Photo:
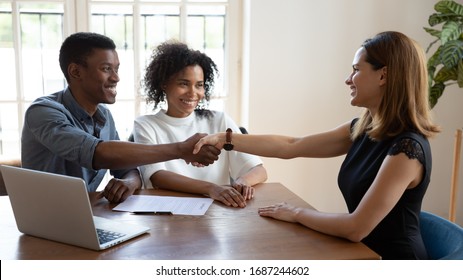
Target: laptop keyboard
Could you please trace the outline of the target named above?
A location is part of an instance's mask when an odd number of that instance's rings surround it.
[[[111,241],[120,237],[124,236],[126,234],[110,231],[101,229],[97,229],[97,232],[100,244],[103,244]]]

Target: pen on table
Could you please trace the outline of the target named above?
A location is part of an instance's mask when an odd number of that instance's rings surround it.
[[[134,211],[130,213],[132,214],[139,215],[172,215],[174,214],[170,211]]]

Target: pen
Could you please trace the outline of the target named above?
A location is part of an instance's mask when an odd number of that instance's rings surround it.
[[[170,211],[135,211],[130,213],[138,215],[172,215],[174,214]]]

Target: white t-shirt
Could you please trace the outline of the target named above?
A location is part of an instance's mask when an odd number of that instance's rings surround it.
[[[226,128],[231,128],[234,133],[240,133],[239,126],[228,116],[224,112],[212,111],[213,114],[210,118],[198,116],[195,112],[184,118],[174,118],[167,115],[165,110],[162,110],[153,115],[146,115],[135,118],[133,135],[135,142],[149,144],[164,144],[184,141],[197,132],[210,134],[220,132],[225,132]],[[222,150],[218,160],[209,166],[203,167],[196,167],[186,164],[184,160],[180,159],[140,166],[140,169],[145,187],[149,188],[153,187],[150,181],[150,177],[156,172],[160,170],[166,170],[180,174],[184,176],[217,184],[218,185],[230,185],[230,178],[235,180],[247,172],[252,168],[262,163],[261,159],[256,156],[239,152]]]

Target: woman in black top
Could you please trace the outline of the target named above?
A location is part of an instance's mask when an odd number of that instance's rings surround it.
[[[420,234],[419,217],[422,200],[430,180],[432,158],[428,138],[439,132],[439,128],[432,122],[428,100],[428,86],[425,54],[416,42],[401,33],[389,31],[380,33],[371,39],[365,41],[355,54],[352,66],[353,70],[346,80],[351,92],[351,105],[366,108],[360,117],[345,123],[329,131],[300,138],[274,135],[244,135],[232,134],[231,143],[229,134],[227,144],[232,144],[235,150],[267,157],[276,157],[286,159],[300,157],[316,157],[320,158],[347,155],[339,172],[338,183],[347,205],[349,213],[323,213],[312,209],[300,208],[284,203],[273,205],[259,209],[260,215],[290,222],[297,222],[315,230],[328,234],[345,238],[355,242],[363,242],[385,259],[427,259],[427,254]],[[226,133],[219,133],[202,138],[196,146],[195,151],[205,144],[212,144],[221,149],[226,141]]]

